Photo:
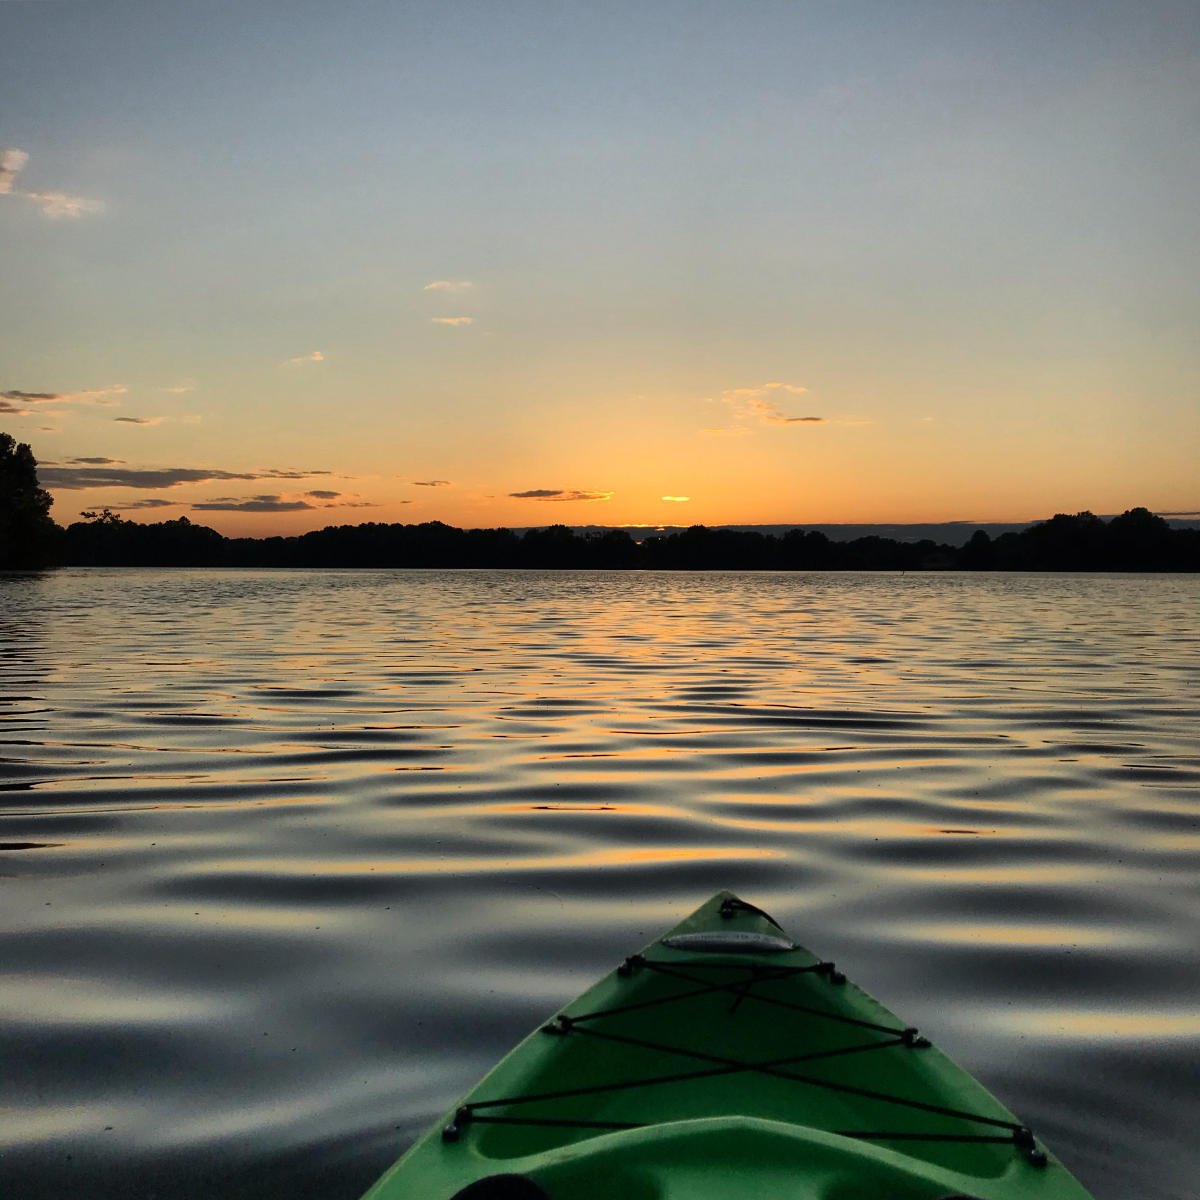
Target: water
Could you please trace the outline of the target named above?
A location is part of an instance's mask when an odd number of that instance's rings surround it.
[[[353,1198],[431,1121],[536,1022],[723,885],[733,887],[935,1039],[1040,1133],[1101,1200],[1182,1200],[1196,1189],[1200,774],[1200,577],[64,570],[43,576],[0,575],[0,1194],[22,1197]]]

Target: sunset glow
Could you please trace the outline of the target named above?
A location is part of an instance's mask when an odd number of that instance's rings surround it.
[[[1187,7],[847,5],[381,5],[355,0],[332,9],[309,4],[119,5],[0,4],[0,35],[10,60],[0,81],[1,428],[32,447],[61,525],[104,506],[143,521],[187,516],[229,534],[262,535],[368,521],[488,526],[1038,520],[1060,510],[1194,512],[1200,505],[1197,158],[1184,150],[1194,135],[1197,29]]]

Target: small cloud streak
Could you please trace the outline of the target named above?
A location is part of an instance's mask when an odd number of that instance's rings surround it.
[[[180,502],[161,498],[145,498],[132,501],[125,504],[112,504],[104,506],[113,511],[122,512],[151,510],[178,506]]]
[[[29,157],[28,152],[17,148],[0,149],[0,194],[13,194],[17,176],[28,161]]]
[[[318,350],[314,350],[308,354],[299,356],[286,360],[283,365],[294,366],[323,362],[325,358],[324,354]]]
[[[443,480],[430,480],[426,481],[413,481],[415,486],[428,487],[441,487],[452,486],[451,481]]]
[[[194,468],[167,468],[157,469],[117,468],[106,465],[38,469],[40,480],[44,487],[62,490],[83,490],[97,488],[121,487],[157,490],[188,484],[205,483],[217,480],[253,480],[259,478],[258,474]]]
[[[800,395],[808,392],[806,387],[778,382],[769,382],[760,387],[726,389],[721,395],[721,399],[740,417],[756,418],[766,423],[783,425],[826,423],[826,418],[817,416],[789,416],[780,411],[774,399],[780,394]]]
[[[607,501],[615,494],[611,491],[591,491],[575,489],[531,489],[526,491],[509,493],[509,498],[529,499],[555,502],[578,501],[592,502],[597,501]]]
[[[249,478],[271,478],[297,480],[314,477],[326,477],[338,474],[329,470],[267,469]]]
[[[671,496],[665,495],[661,497],[662,501],[681,503],[690,501],[690,497],[686,496]]]
[[[190,504],[191,509],[198,511],[233,511],[261,513],[298,511],[312,509],[313,505],[302,499],[287,500],[276,494],[266,494],[245,498],[230,497]]]
[[[77,218],[87,214],[101,211],[103,205],[97,201],[56,191],[28,191],[17,186],[17,178],[30,159],[28,152],[18,148],[0,149],[0,195],[19,196],[32,202],[49,218]]]
[[[112,385],[105,388],[81,390],[71,393],[36,392],[13,389],[0,392],[0,401],[21,404],[70,404],[111,406],[119,406],[120,401],[111,399],[112,396],[126,394],[127,388],[123,385]]]
[[[226,497],[190,504],[192,509],[198,511],[216,511],[274,513],[333,508],[352,508],[379,507],[374,503],[359,497],[332,491],[314,490],[301,495],[261,494],[248,497]],[[315,499],[324,502],[313,504],[309,499]]]
[[[424,286],[423,290],[430,290],[454,294],[463,292],[474,288],[473,282],[465,280],[461,281],[435,280]]]
[[[167,418],[160,416],[151,418],[137,417],[122,417],[114,418],[114,421],[120,423],[127,423],[140,426],[151,426],[161,424]]]
[[[463,327],[471,325],[474,321],[474,318],[467,316],[457,316],[455,317],[448,317],[432,318],[431,321],[436,324],[454,327]]]

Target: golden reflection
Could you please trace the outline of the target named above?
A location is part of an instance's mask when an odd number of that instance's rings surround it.
[[[561,801],[557,802],[498,804],[488,806],[484,809],[470,809],[472,813],[484,812],[489,813],[525,813],[533,811],[551,811],[574,812],[605,811],[619,812],[624,815],[653,816],[676,818],[681,816],[680,810],[666,806],[641,803],[623,802],[599,804],[586,804],[579,802]]]
[[[939,943],[980,943],[1000,945],[1056,946],[1110,945],[1126,942],[1141,942],[1142,935],[1110,929],[1099,929],[1075,926],[1042,926],[948,922],[944,923],[928,923],[894,928],[895,935],[913,940],[927,940]]]
[[[250,876],[259,881],[282,877],[351,876],[372,873],[394,875],[415,874],[506,874],[516,871],[539,871],[687,861],[726,861],[785,857],[785,851],[758,847],[683,847],[617,848],[562,855],[511,857],[455,857],[335,862],[292,858],[284,862],[272,859],[246,859],[210,864],[211,871],[224,877]]]
[[[1004,1027],[1049,1036],[1077,1037],[1092,1040],[1104,1038],[1121,1039],[1194,1038],[1200,1034],[1200,1014],[1175,1012],[1140,1012],[1116,1011],[1065,1012],[1060,1010],[1022,1009],[1008,1010],[995,1023]]]
[[[961,867],[894,865],[876,863],[873,868],[876,872],[885,872],[891,877],[908,881],[934,884],[961,883],[974,887],[990,884],[1005,885],[1015,883],[1046,884],[1097,884],[1097,872],[1094,866],[1074,866],[1058,864],[988,866],[984,865]]]

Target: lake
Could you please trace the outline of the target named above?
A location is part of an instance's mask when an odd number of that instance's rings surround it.
[[[732,887],[926,1033],[1025,1120],[1102,1200],[1192,1200],[1196,1194],[1200,999],[1200,576],[153,570],[72,569],[0,578],[0,1191],[7,1197],[350,1200],[534,1024],[722,887]]]

